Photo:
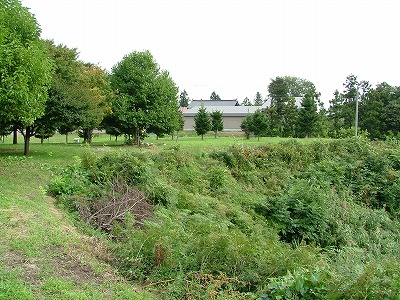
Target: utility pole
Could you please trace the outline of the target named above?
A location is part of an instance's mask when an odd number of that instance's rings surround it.
[[[356,97],[355,101],[356,103],[355,118],[355,137],[359,136],[358,135],[358,85],[357,87],[356,93]]]

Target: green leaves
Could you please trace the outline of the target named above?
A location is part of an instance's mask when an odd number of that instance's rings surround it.
[[[215,132],[215,137],[217,136],[217,132],[220,131],[222,131],[224,127],[223,121],[223,117],[222,112],[218,111],[214,111],[210,113],[211,123],[211,130]]]
[[[111,86],[116,92],[116,97],[113,102],[115,119],[116,118],[122,126],[121,131],[130,136],[135,134],[135,143],[139,143],[139,135],[143,132],[147,130],[153,131],[158,134],[168,134],[177,129],[179,125],[180,114],[179,114],[177,98],[178,89],[167,71],[161,71],[158,65],[153,58],[149,51],[141,52],[135,51],[125,56],[122,61],[113,67],[111,78]]]
[[[40,30],[34,17],[16,0],[9,0],[1,3],[0,10],[0,58],[1,62],[0,69],[0,104],[2,108],[0,113],[0,117],[6,120],[13,121],[19,121],[25,125],[31,125],[35,119],[43,114],[45,101],[47,100],[47,91],[51,76],[52,65],[45,53],[43,42],[39,38]]]
[[[246,118],[242,121],[241,125],[241,129],[245,132],[247,138],[249,138],[251,133],[253,133],[258,139],[262,136],[266,135],[268,131],[269,127],[269,123],[267,118],[264,113],[260,110],[257,110],[254,114],[246,116]]]
[[[211,130],[211,120],[210,116],[207,112],[203,104],[199,109],[197,113],[194,118],[195,125],[194,126],[197,135],[201,135],[203,140],[203,138],[204,134]]]

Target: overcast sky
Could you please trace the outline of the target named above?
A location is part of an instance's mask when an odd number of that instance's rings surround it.
[[[252,100],[258,90],[265,98],[268,92],[267,87],[273,77],[289,75],[311,80],[321,94],[322,100],[327,104],[335,89],[342,91],[346,76],[353,74],[361,80],[368,80],[373,86],[383,81],[396,86],[400,86],[400,0],[335,0],[168,0],[22,0],[22,4],[31,9],[42,29],[42,38],[53,39],[55,43],[78,49],[81,60],[98,64],[109,70],[127,54],[133,51],[149,50],[162,69],[168,70],[181,91],[185,88],[191,99],[207,99],[214,90],[224,99],[237,99],[241,101],[247,96]]]

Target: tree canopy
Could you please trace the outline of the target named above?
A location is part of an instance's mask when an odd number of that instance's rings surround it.
[[[268,119],[264,113],[259,109],[257,109],[254,113],[247,116],[242,120],[241,127],[242,131],[244,131],[247,139],[250,138],[250,134],[253,133],[257,138],[259,140],[261,136],[265,136],[267,134],[269,127],[269,123]]]
[[[254,98],[254,104],[255,106],[259,106],[263,105],[264,101],[260,92],[257,92]]]
[[[139,144],[140,136],[149,129],[161,133],[168,133],[176,129],[179,117],[178,103],[177,99],[178,89],[167,71],[161,71],[160,68],[149,51],[139,52],[134,51],[126,56],[117,64],[113,67],[111,77],[111,85],[115,92],[116,96],[113,102],[113,112],[121,125],[121,131],[130,138],[133,136],[135,144]]]
[[[211,123],[211,130],[214,131],[215,135],[215,139],[217,136],[218,131],[222,131],[224,127],[223,119],[223,115],[221,111],[214,111],[210,113]]]
[[[211,130],[211,120],[210,116],[207,112],[203,104],[199,109],[197,113],[194,118],[195,125],[194,126],[197,135],[201,135],[202,139],[207,132]]]
[[[285,76],[273,78],[268,86],[269,97],[271,102],[271,107],[266,111],[271,125],[271,133],[274,135],[288,137],[296,135],[296,128],[299,109],[296,104],[296,98],[303,98],[307,95],[312,98],[315,102],[320,103],[319,97],[320,93],[316,90],[315,86],[311,81],[297,77],[289,76]]]
[[[30,127],[34,121],[44,113],[48,87],[52,76],[52,64],[46,53],[43,41],[40,38],[40,28],[34,16],[17,0],[6,0],[0,2],[0,88],[0,105],[2,109],[0,112],[0,118],[14,124],[18,123],[21,127],[26,129],[24,134],[25,140],[25,147],[24,152],[26,156],[29,152]]]
[[[187,92],[185,91],[187,90],[183,90],[180,94],[179,99],[179,106],[182,107],[188,107],[190,99]]]
[[[248,97],[245,97],[241,105],[244,106],[252,106],[252,104]]]
[[[299,111],[297,123],[297,128],[296,132],[298,137],[311,137],[315,133],[317,129],[317,125],[319,118],[317,109],[317,105],[314,98],[312,94],[306,94],[303,98],[301,103],[301,107]]]
[[[214,90],[210,96],[210,100],[221,100],[220,96],[219,96]]]

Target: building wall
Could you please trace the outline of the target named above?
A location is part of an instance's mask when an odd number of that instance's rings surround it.
[[[244,118],[244,116],[225,116],[223,117],[224,127],[224,131],[241,131],[240,127],[241,123]],[[184,130],[194,130],[194,124],[195,124],[194,120],[194,116],[184,116],[185,123],[184,126]]]

